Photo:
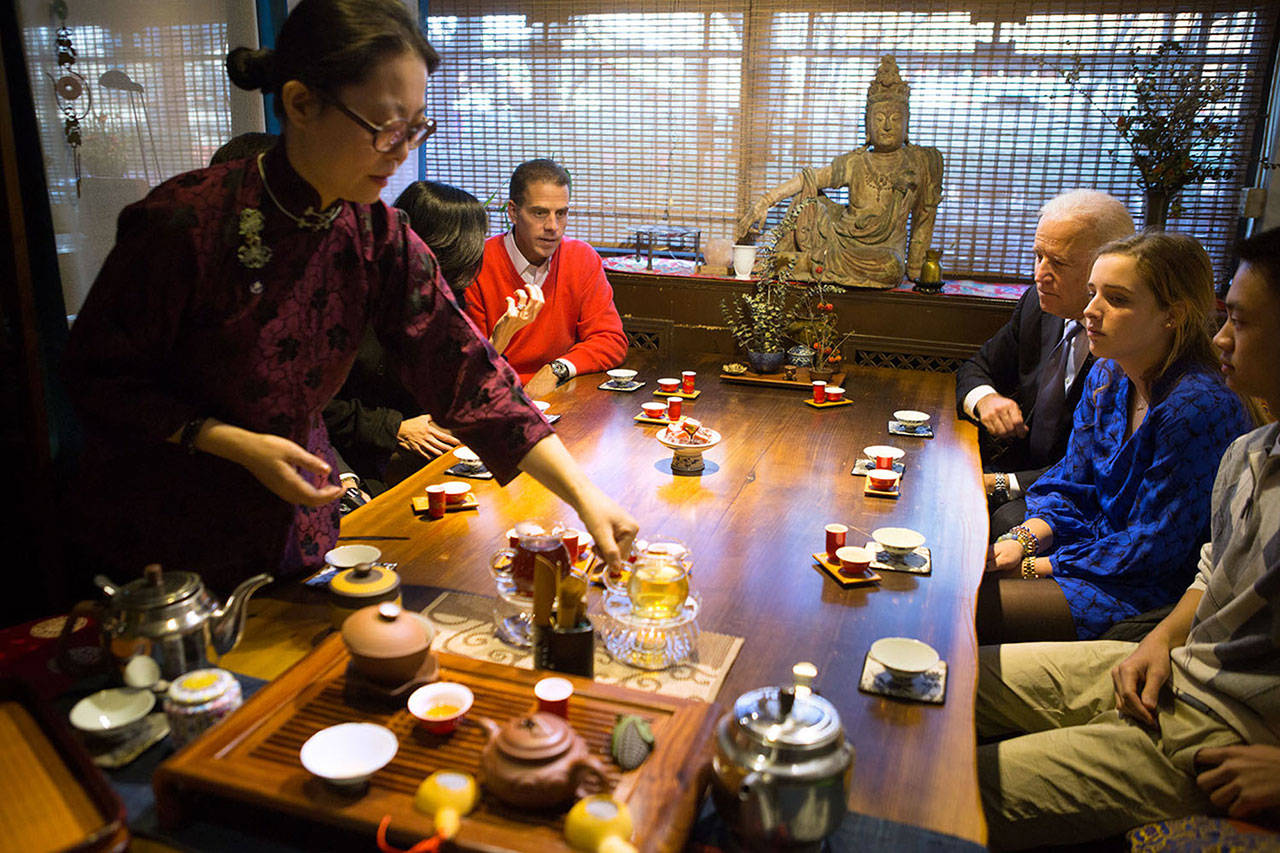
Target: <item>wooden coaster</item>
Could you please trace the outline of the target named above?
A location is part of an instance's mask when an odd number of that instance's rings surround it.
[[[447,503],[445,508],[447,512],[456,512],[478,509],[478,500],[473,493],[468,492],[460,503],[453,504]],[[411,497],[412,512],[425,515],[429,513],[429,498],[425,495]]]
[[[853,404],[851,400],[845,399],[838,401],[829,401],[821,403],[817,403],[811,398],[804,400],[805,404],[811,407],[819,409],[844,406]]]
[[[639,423],[659,425],[668,425],[674,422],[665,418],[652,418],[640,413],[639,415],[634,416],[633,420]]]
[[[683,399],[695,400],[701,395],[702,391],[697,389],[691,393],[686,393],[681,391],[673,392],[667,392],[660,389],[653,390],[654,395],[666,397],[679,397]]]
[[[871,482],[871,477],[866,477],[864,484],[864,495],[878,497],[897,499],[900,495],[900,487],[901,479],[898,480],[894,488],[890,490],[884,490],[873,488]]]
[[[815,568],[834,581],[843,588],[851,588],[879,583],[882,579],[880,575],[870,569],[861,577],[849,577],[841,573],[839,565],[828,562],[824,553],[819,552],[811,555],[816,563]]]

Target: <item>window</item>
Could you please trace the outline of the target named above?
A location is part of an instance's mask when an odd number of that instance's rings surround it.
[[[1204,240],[1221,271],[1237,231],[1238,190],[1252,181],[1256,122],[1267,96],[1265,76],[1275,49],[1276,12],[1268,3],[1180,2],[1096,0],[1051,4],[925,2],[836,7],[822,2],[703,0],[679,4],[647,0],[608,4],[583,0],[493,3],[476,0],[432,0],[427,32],[445,60],[427,92],[442,129],[427,145],[425,175],[462,186],[500,210],[511,170],[522,160],[545,155],[562,161],[574,175],[571,234],[600,245],[627,245],[638,226],[667,222],[701,228],[706,237],[732,237],[741,212],[764,190],[863,143],[865,95],[881,54],[893,53],[911,90],[910,140],[940,148],[946,161],[943,198],[933,240],[950,275],[982,278],[1029,277],[1031,236],[1040,204],[1059,191],[1087,185],[1113,193],[1139,218],[1143,199],[1128,149],[1111,124],[1055,72],[1080,61],[1083,82],[1112,104],[1124,96],[1131,51],[1152,52],[1167,39],[1183,44],[1185,62],[1205,74],[1235,75],[1242,82],[1218,108],[1234,122],[1226,147],[1232,177],[1184,190],[1185,213],[1169,223]]]

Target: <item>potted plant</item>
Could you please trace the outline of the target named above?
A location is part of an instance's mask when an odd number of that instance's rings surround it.
[[[730,300],[721,302],[722,312],[735,342],[746,350],[749,365],[754,372],[761,374],[778,372],[785,357],[784,344],[790,316],[786,306],[786,286],[769,275],[758,280],[754,293],[740,294]]]
[[[812,379],[828,380],[839,368],[844,358],[844,347],[854,332],[839,332],[835,306],[831,299],[838,288],[824,283],[817,283],[804,288],[805,317],[796,325],[796,338],[813,350],[813,365],[809,372]]]
[[[1213,179],[1230,179],[1235,172],[1229,166],[1231,122],[1214,116],[1213,106],[1233,95],[1242,82],[1237,75],[1210,76],[1201,62],[1189,62],[1179,41],[1165,41],[1152,53],[1130,52],[1130,90],[1119,104],[1103,102],[1103,89],[1096,92],[1082,78],[1083,65],[1079,59],[1069,69],[1053,69],[1111,123],[1128,146],[1144,193],[1144,219],[1146,227],[1163,228],[1168,217],[1182,212],[1178,197],[1183,188]]]

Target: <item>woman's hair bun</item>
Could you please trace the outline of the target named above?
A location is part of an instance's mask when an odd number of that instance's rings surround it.
[[[248,90],[259,89],[265,91],[271,91],[274,75],[274,52],[271,48],[254,49],[243,47],[237,47],[228,54],[226,60],[226,67],[229,78],[237,87]]]

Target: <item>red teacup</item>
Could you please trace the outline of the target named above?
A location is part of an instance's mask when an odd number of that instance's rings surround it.
[[[454,505],[462,504],[465,500],[467,495],[471,490],[471,486],[467,483],[459,481],[450,481],[443,484],[444,491],[447,504]]]
[[[574,691],[572,683],[567,679],[560,677],[549,677],[541,679],[535,684],[534,693],[537,700],[538,711],[554,714],[567,720],[568,714],[568,703]]]
[[[681,380],[674,378],[660,378],[657,380],[660,390],[666,393],[675,393],[680,390]]]
[[[659,402],[646,402],[641,405],[645,416],[650,418],[661,419],[665,417],[668,409],[667,404]]]
[[[681,417],[682,409],[682,399],[677,397],[672,397],[668,399],[666,406],[666,415],[668,420],[675,421]]]
[[[840,402],[843,398],[844,392],[844,388],[839,386],[827,385],[825,389],[825,396],[826,402]]]
[[[826,540],[826,552],[828,561],[833,562],[837,561],[837,551],[841,548],[845,546],[848,528],[845,524],[833,523],[825,526]]]
[[[695,385],[696,371],[683,371],[681,375],[681,388],[684,393],[692,393],[695,389]]]
[[[562,534],[562,538],[571,561],[576,562],[580,557],[581,551],[579,543],[579,530],[567,527]]]
[[[898,478],[897,472],[890,469],[883,469],[877,468],[867,474],[873,488],[884,491],[891,491],[896,485]]]
[[[428,515],[432,518],[442,518],[445,513],[445,508],[447,500],[447,494],[444,484],[434,484],[426,487],[426,491],[429,503],[428,510]]]
[[[822,403],[826,401],[826,390],[827,384],[825,381],[817,380],[812,382],[813,394],[813,401],[816,403]]]
[[[872,556],[866,549],[854,546],[848,546],[838,549],[837,556],[840,566],[840,574],[851,577],[864,576],[869,568]]]

